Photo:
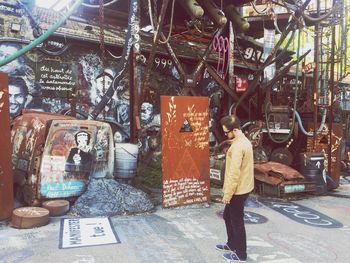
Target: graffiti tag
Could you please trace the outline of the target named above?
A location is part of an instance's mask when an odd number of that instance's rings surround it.
[[[340,228],[344,226],[339,222],[317,211],[301,205],[295,203],[289,202],[270,201],[266,200],[261,200],[261,202],[276,211],[284,215],[297,222],[308,225],[317,227],[330,228]]]

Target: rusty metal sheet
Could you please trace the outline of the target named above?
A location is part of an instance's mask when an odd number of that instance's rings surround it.
[[[209,138],[208,97],[198,97],[178,96],[180,97],[161,96],[162,163],[163,181],[163,207],[169,207],[195,203],[207,202],[210,198]]]
[[[273,162],[271,161],[269,162],[258,164],[254,164],[255,172],[259,171],[257,172],[259,173],[255,173],[255,178],[260,179],[261,179],[263,175],[266,179],[260,180],[268,183],[271,181],[271,184],[277,184],[285,181],[303,179],[305,177],[296,170],[286,165],[277,162]]]
[[[12,150],[12,156],[11,161],[14,179],[14,183],[20,187],[15,188],[19,191],[15,194],[28,204],[33,205],[37,196],[37,191],[39,170],[42,154],[46,140],[47,127],[48,129],[53,119],[71,120],[75,118],[63,115],[27,110],[24,110],[22,115],[14,119],[11,132]]]
[[[332,141],[331,156],[331,170],[329,175],[335,182],[338,187],[339,185],[341,165],[340,159],[341,151],[341,143],[343,136],[343,128],[342,123],[332,123],[332,135],[331,143]],[[328,172],[328,166],[327,164],[329,151],[328,147],[329,137],[329,131],[328,124],[325,124],[323,129],[321,133],[316,136],[316,143],[315,150],[313,151],[313,137],[308,137],[307,142],[307,151],[310,152],[319,152],[325,154],[325,167]],[[309,132],[313,132],[313,128],[311,128]],[[320,124],[317,124],[318,128]]]
[[[19,194],[23,196],[25,203],[32,205],[37,205],[44,199],[75,197],[80,195],[85,189],[90,175],[98,177],[113,176],[114,154],[113,135],[109,124],[96,121],[78,120],[72,117],[62,115],[31,111],[25,111],[22,116],[15,119],[13,129],[13,144],[12,161],[16,182],[19,186]],[[90,135],[85,151],[78,149],[77,140],[75,137],[79,131],[85,131]],[[74,159],[74,153],[71,154],[75,150],[77,155]],[[88,164],[83,164],[84,160],[88,160]]]
[[[8,218],[11,216],[13,208],[13,178],[11,166],[11,158],[10,123],[9,104],[8,81],[7,74],[0,73],[0,110],[1,130],[0,143],[1,147],[0,154],[0,220]]]
[[[85,191],[90,176],[97,177],[113,177],[114,153],[113,136],[111,128],[108,124],[102,122],[87,120],[53,120],[47,136],[40,167],[40,171],[38,179],[38,197],[41,199],[49,199],[60,198],[77,197]]]

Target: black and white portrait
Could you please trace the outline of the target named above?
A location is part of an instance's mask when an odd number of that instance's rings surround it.
[[[25,107],[25,106],[28,102],[28,88],[26,83],[22,78],[18,78],[10,77],[9,80],[9,97],[10,117],[14,118],[21,114],[21,112]]]
[[[74,135],[75,139],[75,142],[77,147],[71,148],[70,152],[66,161],[66,171],[90,171],[92,163],[93,157],[91,150],[90,142],[91,136],[88,132],[84,131],[79,131]]]

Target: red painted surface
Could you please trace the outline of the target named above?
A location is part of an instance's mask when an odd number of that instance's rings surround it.
[[[0,154],[0,220],[8,218],[11,216],[13,208],[13,179],[11,165],[11,144],[10,123],[9,106],[9,102],[8,83],[7,74],[0,73],[0,110],[1,130],[0,143],[1,147]]]
[[[247,79],[240,77],[236,76],[235,78],[235,82],[236,92],[238,93],[245,92],[248,88],[248,83]]]
[[[177,97],[161,96],[162,156],[163,188],[163,207],[179,206],[185,204],[199,203],[209,201],[210,195],[209,156],[208,97],[191,97],[181,96]]]

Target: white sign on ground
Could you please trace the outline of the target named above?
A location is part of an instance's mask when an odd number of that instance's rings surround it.
[[[109,218],[72,218],[68,219],[61,219],[60,238],[59,249],[69,248],[102,245],[120,243],[120,241],[113,227]]]

